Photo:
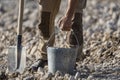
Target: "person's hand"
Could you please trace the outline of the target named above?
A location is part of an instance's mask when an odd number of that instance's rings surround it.
[[[72,24],[72,19],[68,17],[65,17],[65,16],[61,18],[58,22],[60,29],[64,31],[70,31]]]

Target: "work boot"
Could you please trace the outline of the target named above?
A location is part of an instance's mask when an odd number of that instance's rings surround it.
[[[79,45],[77,56],[77,57],[76,61],[83,60],[85,56],[84,55],[82,51],[83,49],[83,30],[82,26],[83,28],[82,21],[82,13],[75,13],[73,20],[73,22],[72,26],[73,32],[71,32],[69,39],[70,46],[72,47],[76,45]],[[78,42],[76,41],[78,40]],[[77,40],[76,39],[77,37]]]
[[[29,69],[30,72],[34,72],[35,71],[36,72],[37,71],[39,67],[44,68],[44,67],[47,63],[47,60],[39,59],[35,62],[33,62],[35,63],[31,65]]]

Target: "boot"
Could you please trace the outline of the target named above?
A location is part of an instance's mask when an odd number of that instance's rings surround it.
[[[47,64],[47,60],[39,59],[38,60],[34,62],[35,63],[31,65],[29,69],[30,72],[37,72],[38,68],[40,67],[41,68],[45,68],[43,67]]]
[[[83,49],[83,30],[82,26],[83,28],[82,21],[82,13],[75,13],[73,20],[72,28],[73,30],[73,34],[72,31],[69,38],[69,42],[71,46],[74,46],[79,44],[79,47],[77,55],[77,60],[75,61],[83,60],[85,56],[84,55],[82,51]],[[76,36],[78,40],[78,43],[75,37]],[[75,34],[75,35],[74,36],[74,34]]]

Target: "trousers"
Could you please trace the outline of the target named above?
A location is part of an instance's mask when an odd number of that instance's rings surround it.
[[[38,27],[39,27],[40,30],[45,40],[48,40],[50,36],[54,32],[54,28],[55,18],[59,10],[60,6],[61,0],[39,0],[39,3],[42,8],[41,15],[41,21]],[[78,2],[77,6],[75,10],[75,14],[74,15],[72,28],[75,34],[77,35],[80,46],[80,48],[78,52],[78,58],[80,58],[82,50],[83,44],[83,37],[82,22],[82,14],[83,10],[86,6],[86,0],[79,0],[79,4]],[[43,53],[39,53],[41,54],[41,59],[47,60],[45,59],[47,59],[46,48],[46,44],[45,42],[42,46],[40,43],[40,48],[42,52]],[[71,33],[71,37],[70,35],[69,40],[70,44],[75,45],[78,43],[75,41],[75,39]],[[54,42],[54,40],[51,40],[50,45],[52,46]]]

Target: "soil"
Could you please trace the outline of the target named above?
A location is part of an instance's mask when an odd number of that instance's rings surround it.
[[[20,75],[21,74],[14,73],[16,74],[9,74],[7,70],[7,57],[8,53],[7,50],[9,46],[13,46],[16,45],[16,35],[18,10],[18,1],[16,0],[0,0],[0,80],[51,80],[102,80],[120,80],[120,4],[119,6],[120,2],[119,0],[88,0],[86,9],[84,10],[83,21],[84,44],[83,53],[86,57],[78,62],[77,63],[77,68],[76,66],[77,71],[74,76],[66,73],[65,75],[61,74],[62,73],[58,71],[55,75],[52,75],[46,71],[48,71],[47,64],[44,69],[39,68],[36,72],[29,72],[28,70],[31,65],[40,57],[40,53],[39,49],[44,42],[37,26],[40,21],[39,22],[40,17],[38,17],[40,13],[40,7],[37,1],[38,0],[25,0],[25,6],[23,24],[23,46],[25,46],[27,51],[27,66],[24,73]],[[65,11],[65,7],[67,7],[67,1],[63,0],[62,1],[60,9],[60,10],[56,18],[56,22],[63,15]]]

